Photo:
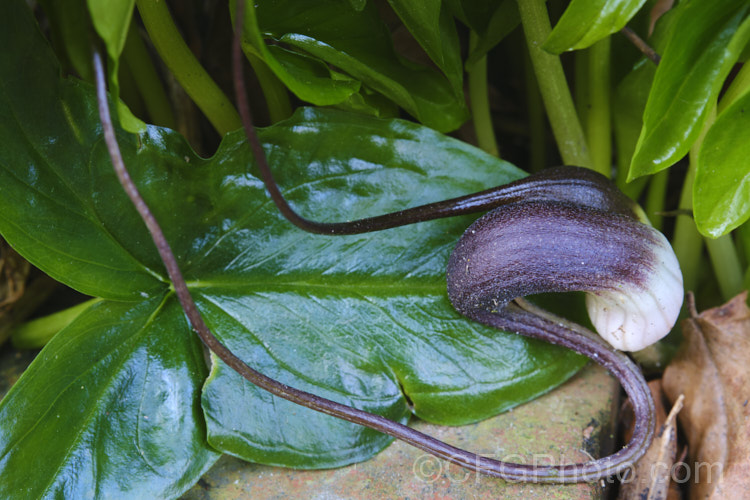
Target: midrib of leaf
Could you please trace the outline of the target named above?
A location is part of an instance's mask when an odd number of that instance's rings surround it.
[[[205,289],[214,289],[219,293],[223,290],[235,290],[244,291],[250,294],[260,292],[270,292],[294,293],[317,292],[311,295],[325,294],[330,296],[336,292],[342,295],[351,296],[364,294],[387,297],[388,296],[447,295],[445,280],[439,281],[433,278],[406,278],[395,276],[388,279],[380,278],[367,278],[378,283],[366,283],[345,275],[328,277],[332,280],[318,282],[297,280],[283,281],[284,277],[269,276],[268,281],[262,280],[241,280],[235,281],[213,280],[194,280],[187,282],[189,288],[199,290],[205,295]]]
[[[308,375],[278,358],[271,349],[245,325],[237,319],[210,295],[201,294],[202,298],[208,302],[225,317],[230,319],[237,327],[248,335],[258,340],[258,346],[263,349],[281,371],[289,372],[297,379],[305,382],[313,386],[324,387],[328,390],[341,395],[347,398],[365,402],[377,402],[377,399],[358,397],[354,398],[351,394],[329,384],[321,384],[320,380],[310,379]],[[509,380],[485,381],[472,377],[470,373],[463,370],[466,377],[471,383],[463,386],[447,387],[433,387],[433,391],[422,388],[418,391],[409,391],[408,396],[413,397],[418,394],[429,394],[434,395],[449,394],[453,395],[474,394],[479,386],[489,391],[501,389],[508,384]],[[402,375],[398,371],[398,364],[390,362],[386,352],[381,350],[380,358],[383,364],[383,368],[392,374],[393,378],[400,383],[402,397],[408,394],[403,391]],[[358,296],[371,306],[383,310],[378,304],[371,301],[364,295],[356,293],[355,288],[351,287],[352,296]],[[382,311],[403,331],[410,332],[409,328],[401,323],[387,311]],[[427,346],[445,358],[450,358],[450,355],[443,352],[437,348],[441,342],[436,342]],[[519,378],[527,377],[542,370],[538,368],[518,374]],[[432,333],[436,336],[442,335],[438,329]],[[475,331],[482,330],[471,327]],[[455,342],[455,337],[449,340]],[[487,334],[481,334],[486,338]],[[463,321],[461,318],[456,321]]]

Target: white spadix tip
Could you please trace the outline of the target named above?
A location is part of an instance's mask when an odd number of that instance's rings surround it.
[[[677,259],[668,241],[660,232],[653,230],[655,239],[649,249],[643,249],[653,253],[652,259],[647,259],[654,264],[644,271],[638,282],[621,282],[616,289],[609,289],[586,293],[586,304],[590,318],[597,332],[615,348],[625,351],[638,351],[656,342],[668,334],[676,322],[684,297],[682,276]]]

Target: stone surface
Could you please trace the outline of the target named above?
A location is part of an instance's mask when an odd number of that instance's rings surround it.
[[[402,442],[397,441],[370,461],[338,469],[317,471],[306,471],[249,464],[225,455],[182,500],[273,499],[299,498],[322,499],[382,499],[525,498],[603,499],[605,483],[565,485],[514,484],[470,472],[431,456]],[[618,385],[600,366],[589,365],[563,386],[534,401],[486,421],[462,427],[440,427],[416,420],[414,427],[449,443],[490,457],[525,463],[570,463],[589,460],[591,456],[600,456],[601,449],[611,449],[613,423],[617,401]]]

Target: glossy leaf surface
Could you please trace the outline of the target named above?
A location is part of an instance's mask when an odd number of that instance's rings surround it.
[[[406,62],[394,50],[390,34],[380,19],[375,5],[369,1],[359,12],[335,0],[318,0],[303,2],[285,0],[276,2],[262,2],[246,12],[245,47],[258,52],[282,81],[302,99],[318,105],[336,104],[359,90],[359,85],[363,84],[387,97],[427,126],[443,132],[457,129],[469,116],[458,80],[460,76],[456,71],[456,40],[444,40],[441,48],[428,51],[442,60],[438,65],[450,69],[448,78],[440,72],[428,67]],[[329,64],[346,73],[350,79],[342,81],[327,74]],[[300,52],[313,59],[315,65],[301,71]],[[449,19],[441,15],[437,29],[447,33]],[[264,47],[264,38],[277,42],[274,46]],[[424,34],[434,41],[435,34],[425,29]],[[284,50],[278,44],[295,49],[299,52]],[[420,17],[420,29],[425,26]]]
[[[0,51],[0,135],[3,139],[0,151],[0,230],[6,239],[23,251],[27,259],[36,263],[48,274],[88,295],[121,300],[141,300],[144,294],[158,293],[164,288],[150,267],[162,269],[152,250],[145,253],[151,257],[147,266],[120,243],[147,249],[148,237],[138,224],[119,217],[127,200],[123,197],[109,197],[99,184],[100,177],[91,168],[91,161],[101,163],[107,157],[96,126],[97,114],[94,101],[76,85],[59,83],[59,69],[52,53],[36,27],[30,14],[13,2],[3,2],[8,13],[4,14],[0,38],[5,47],[24,47],[24,51],[18,50]]]
[[[737,227],[750,217],[750,164],[747,160],[750,156],[750,93],[746,93],[721,113],[705,137],[698,157],[694,187],[694,215],[697,226],[702,233],[714,238],[724,235]]]
[[[197,391],[207,372],[199,344],[172,296],[152,242],[116,180],[101,138],[92,87],[59,79],[58,68],[23,1],[2,2],[0,41],[26,49],[0,54],[0,133],[10,139],[0,144],[0,233],[17,249],[45,271],[81,291],[106,298],[61,331],[0,405],[0,432],[4,453],[0,461],[0,489],[9,492],[34,473],[34,496],[63,491],[70,497],[117,496],[125,490],[175,496],[217,456],[207,448],[197,402],[208,418],[208,441],[216,447],[254,460],[308,467],[328,467],[369,457],[390,441],[370,431],[282,403],[241,380],[216,362],[201,396]],[[471,218],[436,221],[390,231],[349,237],[314,236],[297,230],[281,218],[255,175],[249,150],[240,133],[229,134],[211,159],[200,159],[177,133],[151,126],[139,136],[118,132],[121,148],[132,177],[164,229],[200,307],[217,335],[254,367],[285,382],[405,421],[412,403],[416,413],[428,420],[457,423],[479,419],[531,398],[562,382],[585,362],[568,351],[475,325],[457,315],[446,299],[444,269],[450,251]],[[521,177],[523,172],[472,147],[415,124],[397,120],[381,120],[330,110],[302,109],[290,119],[260,132],[271,164],[286,195],[300,212],[317,219],[338,220],[372,215],[467,193]],[[29,57],[36,61],[23,73],[14,70]]]
[[[545,50],[555,54],[570,50],[576,50],[586,48],[624,27],[627,23],[639,10],[646,0],[572,0],[546,41],[544,45]]]
[[[453,18],[447,6],[443,6],[442,0],[426,0],[419,2],[414,2],[410,0],[388,0],[391,6],[398,15],[406,27],[419,43],[432,60],[447,77],[455,91],[460,95],[463,81],[463,68],[461,60],[460,45]]]
[[[47,345],[3,400],[0,409],[0,495],[4,498],[173,498],[192,485],[220,455],[206,444],[199,394],[206,372],[200,341],[189,334],[181,308],[174,298],[157,297],[136,305],[106,301],[95,304]]]
[[[749,4],[741,0],[683,2],[678,7],[681,11],[668,41],[655,76],[644,114],[644,122],[628,175],[629,179],[657,172],[670,166],[687,153],[703,127],[710,106],[714,104],[725,78],[750,38],[750,22],[747,18]]]

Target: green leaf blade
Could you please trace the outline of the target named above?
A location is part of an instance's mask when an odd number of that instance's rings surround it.
[[[453,19],[447,7],[443,5],[442,0],[431,0],[423,2],[414,2],[406,0],[389,0],[389,3],[410,32],[420,44],[430,58],[441,70],[451,83],[454,90],[460,95],[463,82],[463,71],[458,36]]]
[[[622,29],[627,23],[640,9],[646,0],[572,0],[544,44],[544,49],[554,54],[559,54],[565,51],[583,49],[592,45],[596,42]]]
[[[126,42],[128,30],[135,4],[135,0],[87,0],[89,12],[95,29],[106,45],[108,54],[112,61],[118,61]]]
[[[750,217],[750,165],[747,160],[750,155],[750,93],[746,93],[721,113],[705,137],[698,156],[694,186],[694,213],[696,224],[701,233],[713,238],[717,238],[728,233],[742,224]]]
[[[110,91],[114,96],[117,103],[117,110],[121,125],[130,132],[135,133],[142,131],[145,126],[144,122],[137,118],[123,102],[119,101],[119,82],[118,73],[120,57],[125,46],[135,4],[135,0],[87,0],[88,11],[91,21],[96,32],[104,43],[107,51],[109,63],[109,75]]]
[[[746,2],[731,0],[719,2],[689,2],[681,5],[682,12],[673,29],[655,76],[644,114],[644,123],[631,164],[628,176],[629,180],[665,169],[685,155],[700,133],[711,105],[715,100],[728,73],[750,37],[750,23],[747,18],[748,6]]]
[[[264,38],[269,38],[303,52],[327,66],[332,65],[351,76],[355,81],[326,80],[323,74],[310,74],[309,83],[335,86],[344,92],[337,94],[340,103],[359,89],[351,86],[360,82],[390,99],[426,125],[443,132],[454,130],[468,118],[468,112],[458,80],[459,76],[454,45],[449,36],[443,55],[432,54],[442,59],[448,77],[431,68],[406,62],[395,52],[390,35],[378,16],[376,7],[368,2],[361,11],[343,8],[340,3],[330,0],[317,0],[301,3],[289,1],[259,4],[256,10],[249,9],[246,15],[245,48],[251,45],[264,59],[273,55],[265,46]],[[279,66],[278,61],[267,59],[267,64],[290,89],[302,98],[318,105],[336,104],[334,94],[298,93],[307,91],[302,87],[311,86],[301,80],[303,74],[294,75]],[[451,30],[447,14],[440,19],[440,28],[443,32]]]
[[[4,2],[0,40],[5,47],[20,47],[0,54],[0,134],[3,138],[0,149],[0,233],[32,262],[48,274],[87,294],[123,300],[142,299],[141,293],[154,294],[164,289],[163,285],[155,277],[158,261],[151,259],[152,269],[148,269],[121,246],[111,229],[103,227],[92,206],[98,191],[90,180],[90,162],[97,149],[104,150],[96,123],[97,112],[88,87],[84,84],[60,81],[59,67],[51,51],[40,34],[26,6],[18,2]],[[123,235],[122,240],[130,239],[133,235]]]
[[[378,292],[363,292],[364,286],[352,286],[348,293],[331,288],[328,297],[301,287],[284,293],[264,290],[251,295],[207,290],[202,293],[201,309],[223,343],[262,372],[288,385],[405,423],[411,411],[425,420],[454,426],[474,422],[513,407],[547,391],[551,380],[565,380],[585,364],[585,358],[516,336],[466,323],[452,308],[438,286],[415,296],[406,283],[401,295],[394,291],[386,296]],[[387,436],[302,408],[260,391],[220,362],[215,364],[204,391],[204,404],[209,430],[209,442],[223,451],[253,462],[305,468],[328,468],[360,461],[383,449],[392,440]]]
[[[347,339],[327,337],[318,333],[329,328],[327,321],[346,321],[338,312],[353,310],[344,297],[324,298],[298,296],[293,292],[275,293],[264,290],[254,294],[205,290],[198,302],[212,329],[220,334],[222,342],[261,372],[293,387],[388,417],[405,424],[409,414],[398,386],[384,370],[386,366],[378,359],[363,354],[371,347],[359,342],[366,333]],[[303,468],[335,467],[367,459],[393,441],[389,436],[307,409],[266,393],[244,380],[222,362],[215,360],[204,390],[203,405],[208,427],[208,441],[218,449],[254,462]],[[257,310],[264,310],[269,317],[258,316]],[[244,395],[239,405],[237,394]]]

